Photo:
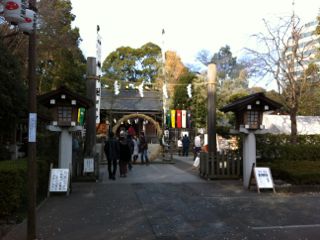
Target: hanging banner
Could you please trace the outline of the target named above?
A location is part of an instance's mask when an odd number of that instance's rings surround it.
[[[186,114],[187,116],[186,110],[182,110],[181,112],[182,116],[182,128],[186,128],[186,121],[187,117]]]
[[[170,128],[171,126],[171,115],[170,110],[166,115],[166,126]]]
[[[100,78],[102,74],[101,66],[101,37],[99,33],[100,29],[99,25],[97,25],[97,31],[96,50],[96,66],[97,78],[98,76],[96,83],[96,123],[99,124],[100,122],[100,114],[101,96],[101,85]]]
[[[188,110],[187,113],[187,128],[191,128],[191,111]]]
[[[182,115],[181,110],[176,110],[176,116],[177,114],[176,123],[177,128],[181,128],[182,126]]]
[[[172,128],[175,128],[176,112],[175,110],[171,110],[171,124]]]
[[[79,108],[78,111],[78,121],[79,125],[83,126],[84,122],[85,110],[85,108]]]

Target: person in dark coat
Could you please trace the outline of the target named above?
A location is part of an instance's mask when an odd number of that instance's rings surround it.
[[[188,156],[189,150],[190,141],[189,137],[185,134],[182,140],[183,150],[183,154],[181,155],[185,156]]]
[[[124,131],[122,131],[120,132],[119,145],[119,161],[120,173],[120,177],[126,177],[127,171],[127,167],[129,162],[131,158],[131,152],[128,140]]]
[[[117,160],[119,157],[119,144],[117,140],[114,136],[114,133],[110,131],[108,140],[105,142],[104,151],[105,152],[108,163],[108,169],[109,179],[115,180],[116,170],[117,172]]]
[[[141,132],[140,134],[139,143],[140,141],[139,150],[141,154],[141,164],[144,164],[145,161],[147,165],[149,165],[148,150],[148,143],[145,137],[145,136],[144,132]]]
[[[132,168],[132,157],[134,150],[134,143],[132,138],[134,138],[129,134],[128,133],[127,138],[128,143],[130,150],[131,156],[129,161],[128,163],[128,167],[130,171]]]

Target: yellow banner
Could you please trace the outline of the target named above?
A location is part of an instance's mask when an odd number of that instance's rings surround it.
[[[175,115],[176,111],[175,110],[171,110],[171,120],[172,128],[175,128],[175,120],[176,116]]]

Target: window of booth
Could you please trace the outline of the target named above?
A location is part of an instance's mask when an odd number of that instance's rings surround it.
[[[70,106],[59,106],[58,109],[58,119],[59,125],[65,125],[65,124],[69,125],[72,120],[72,107]]]
[[[259,121],[260,113],[257,111],[248,111],[247,114],[247,123],[249,126],[249,128],[256,129],[258,129],[260,124],[260,119]]]

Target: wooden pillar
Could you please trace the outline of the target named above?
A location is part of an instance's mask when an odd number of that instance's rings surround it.
[[[207,123],[208,143],[208,148],[209,156],[213,154],[215,156],[217,151],[216,146],[216,77],[217,73],[216,66],[215,64],[210,64],[208,67],[208,97],[208,114]]]
[[[95,155],[96,133],[96,115],[95,104],[93,104],[87,111],[86,116],[86,136],[85,153],[85,157],[94,157]],[[93,57],[88,57],[87,60],[87,73],[86,88],[86,92],[87,98],[89,98],[94,103],[96,102],[96,78],[97,80],[96,71],[96,59]]]
[[[37,171],[36,152],[37,154],[36,145],[37,117],[37,91],[36,68],[36,29],[34,29],[32,33],[29,34],[28,61],[28,76],[29,88],[28,92],[29,106],[29,126],[28,135],[29,133],[28,142],[28,164],[27,168],[28,176],[28,185],[27,183],[28,195],[27,230],[27,240],[31,240],[36,239],[36,211],[37,189]],[[36,9],[36,0],[29,0],[29,9]]]

